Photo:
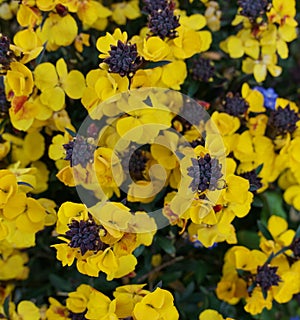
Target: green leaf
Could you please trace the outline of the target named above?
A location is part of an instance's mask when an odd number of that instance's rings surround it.
[[[155,286],[152,291],[154,291],[158,288],[162,288],[163,283],[161,279]]]
[[[258,220],[257,222],[258,228],[266,239],[269,240],[274,240],[273,237],[269,231],[266,226],[262,221]]]
[[[283,198],[281,193],[279,193],[272,191],[267,191],[262,194],[262,196],[266,203],[269,215],[276,215],[281,217],[285,219],[287,219],[287,215],[283,207]]]
[[[241,245],[245,246],[250,249],[258,249],[260,240],[258,235],[256,232],[247,230],[242,230],[237,232],[238,243]]]
[[[171,240],[163,237],[158,237],[157,239],[157,243],[159,247],[163,249],[164,251],[170,255],[174,256],[176,252],[176,250]]]
[[[145,67],[144,65],[142,69],[146,69],[145,70],[149,69],[153,69],[157,67],[161,67],[166,65],[172,62],[168,60],[161,60],[163,61],[151,62],[153,61],[146,62]]]
[[[198,262],[197,260],[197,264],[195,268],[195,275],[196,281],[198,285],[202,283],[204,280],[207,274],[208,270],[208,265],[204,262],[200,261]]]
[[[73,138],[76,137],[76,133],[70,129],[69,128],[65,128],[65,129]]]
[[[255,170],[256,175],[260,175],[259,174],[261,171],[263,167],[263,162],[262,164],[258,166]]]
[[[9,308],[10,296],[7,296],[5,300],[4,299],[3,307],[4,313],[8,320],[9,318],[10,320],[9,313]]]
[[[145,250],[145,246],[143,245],[139,246],[139,247],[135,249],[133,255],[134,253],[135,257],[139,257],[143,252]]]
[[[294,238],[295,239],[300,237],[300,224],[297,228]]]
[[[252,205],[253,207],[262,208],[263,206],[263,202],[261,198],[259,196],[255,195],[253,200]]]
[[[194,81],[192,82],[191,82],[188,88],[188,90],[187,94],[189,97],[193,97],[198,90],[200,86],[199,82]]]
[[[49,280],[52,285],[57,289],[55,290],[62,291],[68,291],[66,292],[72,291],[72,288],[69,282],[63,278],[58,276],[55,274],[51,273],[50,275],[49,273]]]

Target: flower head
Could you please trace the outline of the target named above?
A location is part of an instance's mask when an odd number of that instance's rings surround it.
[[[100,250],[103,250],[108,246],[100,240],[100,235],[99,233],[101,229],[104,230],[100,225],[96,224],[91,215],[88,220],[79,220],[81,221],[74,220],[68,225],[69,229],[66,233],[66,236],[71,239],[69,246],[73,248],[79,248],[82,256],[89,250],[96,252]]]
[[[117,45],[111,45],[111,50],[107,53],[109,53],[109,57],[105,58],[103,62],[107,64],[109,67],[108,71],[112,73],[117,73],[123,77],[125,76],[132,77],[137,70],[140,66],[142,62],[142,58],[138,55],[137,48],[136,44],[132,44],[118,40]]]
[[[174,15],[174,11],[168,7],[167,7],[163,9],[159,9],[156,11],[152,11],[148,18],[148,26],[151,31],[153,35],[158,36],[163,39],[167,37],[171,39],[175,38],[179,35],[178,34],[176,30],[180,25],[179,21],[179,17]]]
[[[275,110],[271,112],[269,119],[268,124],[274,131],[276,135],[283,135],[289,133],[293,133],[297,128],[297,123],[300,119],[299,113],[294,110],[289,106],[291,105],[288,105],[284,108],[280,107],[280,106]]]
[[[63,144],[63,146],[66,152],[66,156],[63,160],[69,160],[70,162],[70,166],[75,166],[79,164],[83,165],[82,166],[82,167],[86,167],[88,163],[92,163],[94,159],[94,152],[97,148],[96,145],[92,144],[89,140],[93,140],[93,138],[87,138],[87,139],[82,136],[78,136],[68,143],[67,144]]]
[[[201,193],[208,189],[213,191],[218,189],[218,183],[223,175],[221,170],[223,166],[219,162],[219,160],[215,158],[211,158],[210,154],[207,153],[203,156],[201,156],[196,159],[192,159],[192,166],[188,168],[188,175],[192,177],[193,179],[190,186],[194,192],[197,191]]]
[[[223,102],[223,106],[225,110],[225,112],[233,116],[240,116],[244,115],[247,111],[249,107],[249,105],[247,101],[242,97],[241,97],[239,93],[236,93],[234,96],[233,93],[229,92],[226,96],[224,101]]]
[[[255,277],[255,283],[261,287],[263,292],[267,292],[272,286],[278,286],[279,282],[281,281],[279,276],[277,273],[278,267],[272,266],[265,264],[262,266],[258,266],[257,269],[257,273]]]
[[[268,6],[268,1],[266,0],[238,0],[238,4],[241,8],[240,14],[244,16],[249,18],[252,22],[253,21],[260,16],[261,16],[265,13],[266,13]]]
[[[215,69],[211,61],[211,60],[203,58],[199,56],[192,61],[192,64],[191,73],[194,80],[199,81],[207,82],[211,81],[214,75],[215,71]]]
[[[243,172],[240,176],[248,180],[250,185],[250,191],[255,192],[263,186],[262,181],[261,183],[262,178],[258,177],[256,170],[250,170],[252,171]]]
[[[9,69],[10,63],[11,63],[14,56],[13,52],[10,49],[10,42],[9,38],[5,36],[0,33],[0,74],[7,73],[5,72]]]

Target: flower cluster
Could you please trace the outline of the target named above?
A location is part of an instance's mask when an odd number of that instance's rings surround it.
[[[171,293],[158,287],[152,292],[144,289],[145,285],[126,285],[117,287],[113,293],[113,300],[101,292],[86,284],[82,284],[75,291],[68,294],[65,305],[53,298],[49,299],[50,305],[46,312],[47,320],[66,319],[103,319],[130,319],[141,320],[150,316],[157,319],[170,319],[174,320],[179,319],[178,311],[175,307]]]
[[[0,0],[0,319],[25,320],[113,320],[242,319],[279,318],[297,317],[300,288],[300,214],[300,124],[298,15],[299,3],[294,0],[218,0],[117,0]]]
[[[139,223],[141,227],[150,230],[156,230],[155,221],[144,212],[140,212],[130,213],[129,208],[119,203],[115,203],[111,202],[103,206],[93,210],[95,217],[91,215],[83,204],[68,202],[64,202],[58,211],[57,218],[56,231],[63,243],[53,245],[57,251],[57,259],[61,261],[63,265],[71,266],[75,259],[78,271],[93,277],[97,277],[100,271],[106,273],[108,281],[114,278],[120,278],[133,272],[137,262],[136,258],[132,253],[139,245],[151,245],[154,232],[140,233]]]
[[[273,300],[279,303],[285,303],[291,300],[294,294],[300,293],[299,280],[299,268],[298,251],[297,251],[299,240],[294,230],[287,230],[287,225],[286,221],[278,216],[272,215],[268,221],[267,232],[264,230],[265,236],[261,233],[260,250],[251,250],[242,246],[236,246],[229,249],[225,255],[225,260],[222,278],[217,287],[216,292],[219,298],[231,304],[237,304],[243,297],[246,302],[244,309],[253,315],[260,314],[264,308],[271,309]]]
[[[295,20],[296,10],[296,1],[273,0],[270,4],[267,0],[257,0],[252,2],[247,0],[238,0],[239,8],[236,16],[232,23],[235,26],[242,24],[242,26],[236,35],[231,35],[224,41],[220,43],[221,49],[228,53],[231,58],[238,58],[245,57],[242,64],[242,71],[248,74],[253,74],[257,82],[261,82],[265,80],[268,72],[274,77],[278,77],[281,73],[282,69],[278,64],[278,56],[282,59],[287,59],[289,55],[288,43],[291,42],[297,38],[297,31],[296,33],[297,21]]]

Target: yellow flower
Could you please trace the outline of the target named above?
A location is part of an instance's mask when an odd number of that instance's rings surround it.
[[[34,85],[32,73],[31,72],[26,66],[19,62],[12,62],[10,65],[10,70],[7,72],[6,79],[10,89],[13,91],[14,95],[19,96],[28,96],[32,93]]]
[[[116,29],[115,29],[113,34],[111,34],[107,32],[106,35],[97,39],[96,45],[97,49],[102,53],[99,56],[99,58],[103,59],[108,57],[109,55],[108,51],[109,52],[111,48],[110,46],[112,45],[116,46],[119,39],[123,42],[126,42],[128,37],[126,32],[122,33],[120,29],[118,28]]]
[[[139,302],[134,306],[133,314],[136,320],[143,320],[147,318],[158,320],[168,319],[169,320],[175,320],[179,319],[179,314],[173,303],[173,297],[169,291],[158,288],[152,292],[148,294]]]
[[[81,101],[85,108],[89,111],[90,115],[94,118],[93,110],[96,108],[96,113],[101,108],[96,107],[103,101],[118,93],[123,92],[127,90],[129,85],[129,81],[127,77],[122,77],[118,74],[113,73],[109,73],[105,70],[98,69],[92,70],[87,73],[86,79],[87,87],[84,89]]]
[[[145,287],[145,284],[140,284],[142,285],[126,285],[117,287],[113,294],[116,300],[116,313],[119,318],[123,318],[130,317],[132,314],[135,305],[142,300],[143,297],[149,293],[151,292],[142,288]]]
[[[282,68],[281,67],[277,65],[278,59],[276,55],[277,54],[269,54],[267,55],[263,55],[261,59],[254,60],[248,57],[243,61],[242,66],[242,71],[246,73],[247,74],[253,74],[256,81],[258,82],[262,82],[265,80],[267,75],[268,70],[273,77],[277,77],[281,74],[282,70]]]
[[[131,216],[130,209],[121,203],[113,202],[109,202],[99,206],[97,205],[89,209],[93,216],[101,222],[109,233],[109,234],[115,238],[121,238],[124,232],[128,230],[128,226]]]
[[[27,255],[23,255],[18,251],[16,250],[7,255],[0,258],[0,280],[3,281],[11,280],[16,279],[23,279],[27,278],[29,269],[27,269],[29,268],[24,266],[28,261],[28,257]]]
[[[272,236],[274,240],[269,240],[265,239],[261,234],[260,246],[262,250],[268,254],[270,254],[273,252],[277,252],[284,247],[289,245],[291,244],[295,234],[295,230],[288,229],[288,225],[285,219],[275,215],[273,215],[269,218],[268,222],[267,227]]]
[[[118,318],[115,312],[116,312],[116,300],[111,301],[109,298],[102,293],[96,290],[93,290],[90,296],[90,298],[87,307],[88,310],[85,316],[89,319],[92,320],[118,320]]]
[[[248,195],[249,186],[249,182],[248,180],[238,176],[232,174],[226,177],[226,187],[223,194],[222,195],[225,201],[229,202],[244,203],[246,202]]]
[[[38,132],[34,131],[27,134],[23,140],[19,138],[7,133],[3,134],[3,138],[8,141],[12,144],[12,162],[19,162],[21,167],[25,167],[31,162],[39,160],[43,155],[45,148],[43,135]]]
[[[87,305],[89,301],[90,296],[93,290],[90,286],[85,284],[81,284],[76,290],[75,292],[70,292],[66,301],[66,307],[71,311],[74,313],[81,313],[85,311],[87,307]]]
[[[162,84],[161,86],[176,90],[180,90],[180,86],[184,83],[185,79],[187,76],[187,68],[185,62],[181,60],[176,60],[162,67],[161,80]]]
[[[143,47],[141,49],[139,53],[147,60],[152,61],[158,61],[166,59],[170,52],[170,48],[169,45],[160,38],[156,36],[152,36],[154,37],[149,37],[148,39],[144,39],[143,43]]]
[[[57,0],[49,0],[51,1],[43,0],[36,0],[36,4],[38,8],[42,11],[52,11],[54,9],[57,2]]]
[[[56,221],[57,219],[56,208],[56,204],[54,201],[44,198],[39,198],[38,201],[44,208],[47,214],[45,218],[45,226],[49,226],[53,225]]]
[[[249,105],[248,112],[253,112],[257,113],[264,112],[265,110],[264,103],[264,99],[263,94],[256,90],[252,90],[247,83],[244,83],[242,87],[241,94],[242,92],[242,97],[247,101]]]
[[[39,320],[40,318],[40,314],[39,309],[33,302],[25,300],[24,300],[20,302],[17,307],[17,312],[19,316],[23,320]]]
[[[14,127],[19,130],[26,131],[31,127],[34,121],[34,119],[37,115],[38,114],[38,110],[30,97],[28,100],[27,96],[15,96],[12,100],[11,104],[11,108],[9,109],[9,113],[11,121]]]
[[[86,33],[81,33],[76,36],[74,44],[76,50],[81,53],[83,52],[83,45],[88,46],[90,46],[89,39],[90,39],[90,35]]]
[[[15,175],[9,170],[0,170],[0,208],[3,209],[6,205],[9,199],[15,195],[18,189],[17,180]]]
[[[46,312],[46,316],[48,320],[68,320],[69,318],[69,312],[65,306],[64,306],[54,298],[50,297],[49,299],[49,303],[50,305],[48,308]]]
[[[296,184],[298,185],[293,185],[288,187],[285,191],[283,196],[286,203],[293,206],[296,210],[300,210],[300,185]]]
[[[71,266],[76,258],[78,258],[78,256],[77,249],[73,248],[72,248],[66,243],[63,243],[54,245],[50,246],[53,247],[57,250],[56,256],[57,260],[61,261],[63,266],[67,266],[65,265]]]
[[[117,24],[121,25],[125,25],[127,20],[127,19],[132,20],[133,20],[141,16],[140,10],[139,7],[139,1],[137,0],[132,0],[130,1],[126,1],[119,3],[113,3],[111,7],[112,11],[112,18]]]
[[[234,218],[234,214],[227,214],[221,211],[221,212],[216,213],[217,220],[215,224],[211,225],[205,223],[197,224],[192,223],[187,230],[192,238],[196,236],[196,239],[200,241],[206,248],[210,247],[216,242],[221,242],[225,241],[228,243],[233,244],[237,242],[234,226],[231,223]]]
[[[282,0],[273,0],[272,2],[272,6],[271,10],[267,13],[268,18],[271,23],[276,23],[280,25],[281,26],[287,25],[292,27],[296,27],[297,26],[297,22],[294,18],[296,14],[296,4],[295,0],[286,1]]]
[[[124,175],[122,167],[118,158],[112,150],[108,148],[101,147],[96,149],[94,153],[94,164],[93,169],[96,176],[95,188],[97,189],[98,195],[100,197],[107,197],[109,198],[115,193],[119,198],[120,194],[119,187],[122,183],[124,179]],[[97,182],[100,186],[100,189],[97,184]],[[93,190],[94,188],[92,185],[91,187]]]
[[[220,43],[220,45],[221,49],[227,53],[228,53],[231,58],[239,58],[246,54],[250,57],[254,59],[258,59],[260,50],[259,43],[252,35],[251,30],[247,29],[241,29],[236,36],[234,35],[229,36],[226,40]]]
[[[34,31],[30,29],[26,29],[20,31],[16,33],[13,39],[14,43],[17,46],[12,46],[12,49],[16,54],[18,51],[21,56],[20,62],[24,64],[25,64],[34,59],[42,52],[43,48],[42,44],[40,40]]]
[[[275,301],[281,304],[283,304],[288,302],[293,299],[294,294],[295,294],[299,293],[300,289],[299,284],[300,279],[299,274],[299,261],[296,261],[289,270],[281,274],[281,281],[278,286],[274,286],[272,289],[273,296]]]
[[[78,31],[77,23],[73,17],[69,14],[62,16],[56,13],[50,12],[44,23],[41,28],[42,29],[37,29],[37,34],[43,43],[46,43],[46,49],[49,51],[53,51],[57,50],[61,46],[67,46],[71,44],[75,39],[77,35]]]
[[[78,99],[82,97],[85,86],[85,80],[83,74],[77,70],[73,70],[68,73],[67,69],[67,65],[62,57],[56,63],[56,67],[48,62],[43,63],[38,65],[35,69],[34,74],[35,83],[37,87],[42,92],[40,96],[41,102],[47,106],[49,106],[53,111],[57,111],[63,108],[65,103],[65,92],[71,99]]]
[[[205,15],[207,21],[207,25],[210,30],[214,32],[220,30],[221,24],[222,11],[220,9],[219,3],[216,1],[205,1],[206,8],[205,12],[204,16]]]
[[[107,24],[107,18],[111,15],[111,11],[100,3],[96,1],[92,0],[88,0],[83,2],[75,0],[62,0],[61,2],[67,7],[70,12],[76,12],[78,17],[83,23],[84,29],[95,28],[99,30],[104,30]]]
[[[33,6],[34,2],[31,6],[22,3],[19,7],[17,13],[17,20],[20,26],[25,27],[35,27],[35,26],[40,24],[42,20],[42,13],[38,10],[34,10]]]
[[[137,260],[134,255],[130,254],[121,256],[122,257],[117,257],[113,250],[109,247],[104,250],[105,251],[100,251],[96,254],[89,257],[87,259],[88,264],[94,267],[98,272],[101,271],[107,274],[107,280],[109,281],[115,278],[120,278],[125,276],[134,270],[137,263]]]
[[[0,6],[0,18],[4,20],[9,20],[13,18],[15,14],[14,13],[14,12],[10,6],[10,4],[6,2],[1,1]]]
[[[68,229],[68,224],[74,219],[78,221],[83,220],[87,220],[88,218],[88,212],[86,206],[83,204],[76,203],[70,202],[64,202],[60,207],[57,214],[57,219],[58,217],[56,228],[57,233],[61,234],[65,234],[65,233],[69,228]]]
[[[132,108],[130,105],[124,106],[127,116],[122,117],[117,120],[116,128],[118,133],[123,139],[140,143],[148,143],[149,139],[153,139],[158,136],[160,130],[170,126],[171,124],[172,117],[171,113],[167,110],[162,110],[161,108],[153,107],[146,106],[145,104],[141,104],[139,108],[133,106],[134,109],[132,111],[128,108]]]
[[[185,59],[189,58],[195,54],[208,50],[210,46],[212,41],[212,37],[210,31],[197,31],[203,28],[206,24],[206,20],[204,16],[200,14],[196,14],[189,16],[181,16],[179,20],[180,26],[176,30],[179,36],[169,42],[172,51],[175,58],[180,59]]]
[[[178,164],[178,159],[174,151],[178,151],[179,135],[173,132],[168,131],[164,131],[163,135],[158,136],[151,145],[151,154],[156,161],[160,164],[165,168],[170,170],[175,168]]]
[[[268,292],[266,300],[263,296],[262,291],[257,286],[253,291],[251,295],[246,298],[246,304],[244,308],[244,309],[252,315],[260,314],[263,310],[265,308],[269,310],[272,308],[272,293]]]
[[[199,316],[199,320],[224,320],[224,319],[221,314],[219,314],[216,310],[208,309],[204,310],[206,311],[201,312],[201,314]]]
[[[21,231],[29,233],[35,233],[38,231],[43,229],[46,215],[45,209],[42,206],[36,199],[26,197],[26,193],[18,193],[10,198],[3,210],[3,214],[5,218],[9,220],[13,220],[17,228]]]

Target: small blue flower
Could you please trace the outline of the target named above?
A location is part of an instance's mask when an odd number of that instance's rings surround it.
[[[258,91],[263,94],[264,100],[264,106],[269,109],[274,110],[275,110],[276,100],[278,96],[278,95],[273,88],[270,88],[266,89],[262,87],[258,86],[255,86],[253,89]]]
[[[198,240],[196,240],[190,243],[192,244],[194,248],[204,248],[203,244]],[[211,246],[206,249],[211,249],[209,250],[213,249],[218,246],[218,242],[217,244],[216,242]]]
[[[294,316],[289,318],[291,319],[289,320],[300,320],[300,317],[298,316]]]

